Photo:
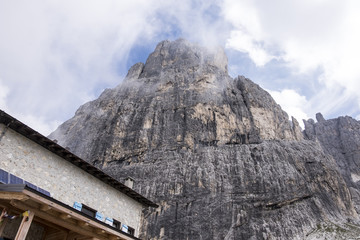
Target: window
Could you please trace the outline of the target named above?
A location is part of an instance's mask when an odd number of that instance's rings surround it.
[[[0,170],[0,183],[7,184],[8,184],[9,178],[9,173],[1,169]]]
[[[134,235],[135,233],[135,229],[134,229],[130,227],[128,227],[128,232],[130,235]]]
[[[113,225],[112,226],[117,229],[120,229],[121,227],[121,223],[118,221],[114,219],[113,220]]]
[[[83,204],[82,205],[81,212],[82,212],[87,215],[87,216],[92,217],[94,218],[96,214],[97,211]]]
[[[127,233],[131,235],[134,235],[135,234],[135,230],[134,229],[130,227],[125,224],[123,224],[121,229],[122,231]]]

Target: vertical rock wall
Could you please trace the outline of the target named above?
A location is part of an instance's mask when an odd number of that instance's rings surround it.
[[[319,142],[326,153],[330,154],[336,161],[341,173],[349,188],[358,213],[360,213],[360,122],[350,117],[339,117],[335,119],[325,120],[321,113],[316,114],[317,121],[316,123],[311,119],[304,121],[306,138]]]

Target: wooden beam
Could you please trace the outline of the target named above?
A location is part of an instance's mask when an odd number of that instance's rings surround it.
[[[20,226],[16,235],[15,240],[24,240],[26,237],[29,229],[31,225],[32,221],[34,217],[34,212],[29,210],[27,210],[28,212],[28,216],[23,216]]]
[[[3,219],[3,220],[0,224],[1,224],[0,227],[0,236],[3,236],[3,232],[8,222],[8,219],[7,218]]]
[[[14,199],[24,201],[28,200],[29,198],[28,196],[22,193],[18,192],[0,192],[0,199],[6,200],[10,200]]]
[[[25,194],[27,195],[33,200],[41,204],[45,204],[51,206],[53,210],[55,210],[59,212],[71,215],[73,219],[77,220],[78,221],[88,222],[90,227],[102,229],[106,228],[106,232],[107,232],[113,235],[121,237],[120,239],[127,239],[131,240],[133,238],[127,237],[127,236],[112,229],[96,222],[94,221],[88,220],[90,219],[78,213],[78,211],[74,209],[74,211],[70,210],[69,209],[62,206],[56,204],[50,200],[44,198],[39,196],[36,194],[26,190],[24,190]],[[78,228],[80,227],[76,224],[72,224],[73,227]],[[86,228],[85,227],[84,231],[88,231],[90,229]]]
[[[88,227],[89,225],[89,223],[87,222],[81,221],[79,221],[77,222],[78,226],[85,228],[83,227]]]
[[[39,217],[65,228],[85,236],[98,238],[98,239],[102,240],[106,240],[107,238],[100,235],[88,229],[79,228],[79,226],[75,224],[70,223],[59,218],[49,214],[45,212],[43,212],[38,209],[34,209],[32,208],[28,205],[19,201],[15,200],[10,202],[12,203],[11,204],[16,207],[22,209],[28,209],[33,212]]]
[[[120,238],[116,236],[111,235],[107,238],[109,238],[109,240],[120,240]]]
[[[102,229],[95,229],[95,232],[98,234],[104,234],[106,231]]]
[[[46,229],[46,232],[52,231],[50,230],[55,231],[59,231],[68,232],[68,230],[67,229],[60,226],[52,223],[36,216],[35,217],[33,221],[42,226]]]
[[[45,212],[50,210],[51,208],[51,206],[47,205],[43,205],[45,204],[41,205],[40,209],[41,211],[45,211]]]
[[[60,218],[64,220],[71,218],[71,215],[63,213],[59,215]]]
[[[58,231],[46,232],[46,233],[43,240],[50,239],[67,240],[68,233],[60,230],[56,230]]]

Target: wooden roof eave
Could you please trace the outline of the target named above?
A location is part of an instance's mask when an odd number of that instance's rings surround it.
[[[90,217],[71,207],[52,198],[37,192],[24,185],[13,185],[8,190],[4,190],[5,186],[0,186],[0,197],[1,205],[11,206],[22,211],[30,210],[35,213],[35,216],[42,219],[42,222],[49,222],[49,224],[56,225],[74,232],[87,236],[105,240],[107,239],[132,240],[137,238],[133,236],[116,229],[109,225]]]

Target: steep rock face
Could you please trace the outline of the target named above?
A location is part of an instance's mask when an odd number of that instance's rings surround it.
[[[339,117],[335,119],[325,120],[321,113],[317,113],[316,116],[317,122],[315,123],[312,119],[304,121],[305,127],[304,133],[307,138],[318,141],[326,153],[332,155],[339,167],[340,171],[350,190],[358,212],[360,212],[360,122],[350,117]]]
[[[302,238],[319,223],[326,221],[345,221],[358,218],[351,201],[349,191],[332,158],[325,154],[315,141],[304,140],[296,119],[290,122],[287,115],[265,91],[248,79],[241,76],[233,79],[227,75],[227,57],[221,49],[207,49],[182,40],[160,42],[145,64],[139,63],[132,67],[122,84],[113,89],[106,90],[99,98],[80,107],[73,118],[67,121],[49,136],[76,154],[100,167],[118,179],[130,176],[136,179],[136,190],[160,204],[160,209],[148,209],[145,213],[142,237],[146,239],[247,239],[278,238],[285,239]]]
[[[172,149],[187,148],[192,149],[199,145],[204,146],[213,146],[229,144],[255,143],[271,139],[284,139],[293,140],[302,138],[297,122],[293,125],[289,122],[287,114],[276,104],[269,94],[248,79],[240,76],[234,80],[227,75],[227,57],[221,49],[207,49],[191,44],[184,40],[178,40],[174,42],[166,41],[159,43],[155,50],[149,57],[145,65],[140,63],[136,64],[132,67],[123,83],[114,89],[107,90],[96,100],[80,107],[73,118],[61,125],[50,137],[58,140],[60,144],[70,148],[73,152],[86,159],[104,164],[113,161],[121,161],[150,150],[161,148]]]
[[[201,147],[193,151],[184,150],[172,151],[157,150],[145,155],[143,162],[120,168],[114,162],[105,169],[114,176],[132,176],[137,179],[137,190],[147,196],[155,198],[160,208],[146,211],[146,223],[142,237],[146,239],[265,239],[273,238],[280,239],[304,239],[306,235],[320,223],[325,221],[340,222],[356,216],[350,199],[350,195],[343,180],[336,170],[334,161],[322,152],[319,146],[310,141],[295,142],[283,141],[265,141],[260,144],[253,144],[214,146]]]

